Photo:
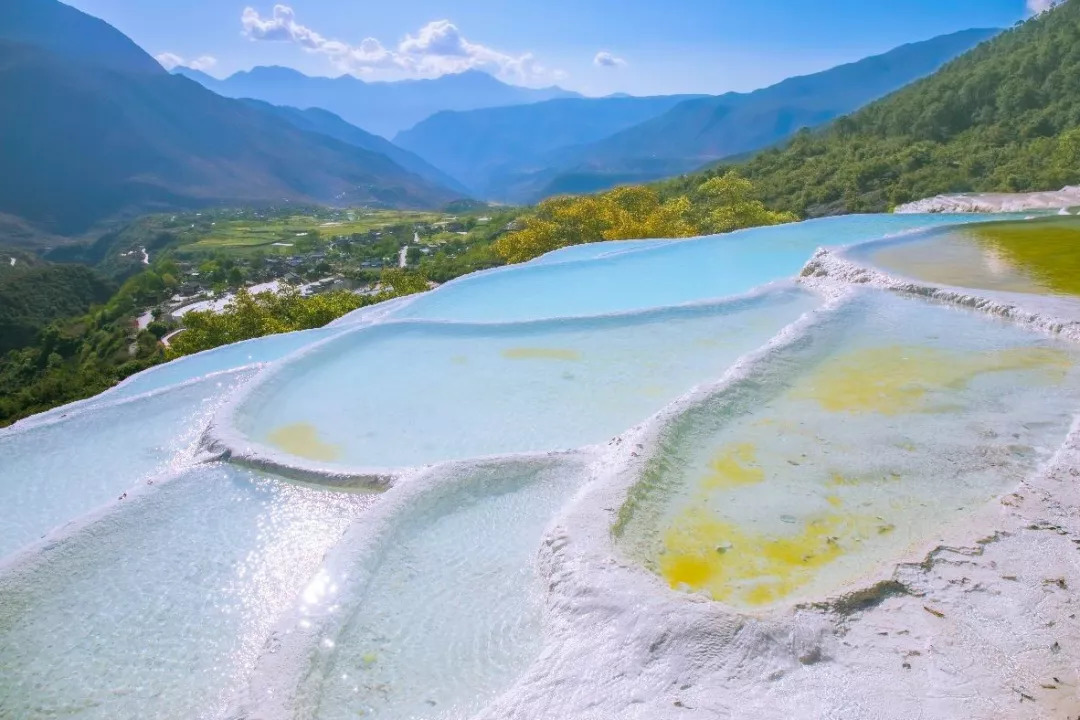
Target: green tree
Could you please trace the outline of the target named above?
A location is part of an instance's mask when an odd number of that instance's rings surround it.
[[[518,221],[519,227],[496,240],[493,248],[507,262],[522,262],[559,248],[589,242],[646,238],[677,238],[700,234],[724,232],[747,227],[787,222],[797,219],[792,213],[772,212],[759,200],[753,184],[732,171],[721,176],[708,178],[689,188],[689,192],[670,192],[670,187],[628,186],[595,195],[576,197],[563,196],[544,201]]]

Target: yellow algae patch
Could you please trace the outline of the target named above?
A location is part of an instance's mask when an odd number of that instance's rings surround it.
[[[1038,347],[1020,348],[1007,349],[995,352],[988,359],[991,366],[986,371],[1004,371],[1039,370],[1046,380],[1053,382],[1062,382],[1073,365],[1072,358],[1064,351],[1056,348]]]
[[[854,545],[867,537],[873,526],[872,519],[858,515],[826,514],[813,517],[792,534],[767,535],[748,531],[735,524],[716,519],[701,509],[691,508],[684,512],[663,535],[664,551],[658,558],[658,570],[673,589],[708,592],[713,599],[735,605],[758,607],[782,600],[811,582],[822,569],[842,556]]]
[[[1074,217],[1054,217],[1031,221],[995,222],[969,226],[961,230],[952,230],[927,240],[908,243],[882,249],[872,254],[872,262],[899,273],[927,281],[957,286],[1042,294],[1080,295],[1080,221]]]
[[[756,464],[756,447],[751,443],[740,443],[723,446],[707,463],[709,472],[701,482],[702,489],[726,489],[759,483],[764,480],[764,470]]]
[[[450,362],[455,365],[464,365],[468,363],[468,359],[467,356],[461,355],[455,355],[450,358]]]
[[[1048,218],[1037,222],[1008,222],[980,225],[965,229],[986,251],[1000,254],[1007,261],[1035,279],[1039,290],[1052,293],[1080,295],[1080,223],[1074,218]]]
[[[829,487],[839,487],[860,485],[863,481],[858,478],[850,478],[839,473],[833,472],[825,484]]]
[[[507,359],[517,360],[538,359],[544,360],[577,361],[582,360],[582,354],[578,351],[572,349],[558,348],[526,347],[512,347],[502,350],[501,355]]]
[[[894,470],[888,470],[884,475],[866,475],[858,477],[853,477],[847,476],[833,471],[825,482],[825,486],[830,488],[851,487],[862,485],[869,482],[886,481],[894,481],[900,479],[901,474]]]
[[[810,433],[800,423],[790,420],[765,417],[752,423],[752,427],[775,427],[777,431],[783,433],[806,434]]]
[[[269,442],[276,447],[291,454],[308,459],[324,461],[332,461],[338,459],[342,453],[339,445],[325,443],[319,439],[317,429],[310,423],[302,422],[281,427],[271,432],[268,437]]]
[[[875,252],[872,256],[872,263],[897,273],[930,282],[956,286],[1022,292],[1039,292],[1041,288],[1030,275],[1013,266],[998,252],[983,248],[966,235],[952,234],[930,240],[890,247]]]
[[[641,388],[641,393],[646,396],[651,397],[659,397],[665,395],[667,390],[664,386],[658,385],[648,385]]]
[[[814,400],[829,412],[874,412],[888,415],[927,411],[924,398],[932,391],[963,388],[980,375],[993,372],[1040,370],[1049,381],[1060,381],[1073,363],[1065,351],[1041,347],[1020,347],[988,352],[953,352],[921,347],[883,346],[855,350],[828,362],[791,391],[794,397]]]

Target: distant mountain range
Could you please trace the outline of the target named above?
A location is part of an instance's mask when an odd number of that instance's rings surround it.
[[[385,156],[406,170],[436,185],[440,185],[464,196],[470,193],[459,181],[435,167],[417,155],[379,136],[365,131],[347,122],[337,115],[320,108],[301,109],[284,106],[277,106],[258,100],[245,99],[243,102],[264,112],[276,115],[302,130],[325,135],[353,146]]]
[[[558,98],[577,97],[581,95],[555,87],[535,89],[509,85],[484,72],[473,70],[432,79],[407,80],[392,82],[366,82],[350,75],[334,78],[309,76],[289,68],[260,66],[219,80],[199,71],[179,67],[175,71],[226,97],[258,99],[277,105],[305,108],[318,107],[335,113],[346,121],[367,131],[388,138],[438,112],[446,110],[466,110],[533,103]]]
[[[999,32],[992,29],[973,29],[899,47],[887,53],[811,75],[793,78],[755,92],[688,98],[606,98],[575,101],[559,100],[506,109],[439,113],[394,139],[462,181],[483,198],[514,202],[531,202],[551,194],[597,191],[620,183],[640,182],[688,172],[727,157],[754,151],[781,142],[802,128],[818,126],[862,106],[937,70],[945,63]]]
[[[0,114],[0,237],[10,245],[84,234],[111,221],[145,212],[204,205],[303,202],[433,208],[468,196],[521,204],[560,192],[585,192],[684,173],[717,161],[782,143],[800,129],[822,125],[930,73],[999,31],[971,30],[897,48],[885,54],[748,93],[702,96],[584,98],[557,87],[534,89],[511,86],[483,72],[471,71],[428,80],[368,83],[352,77],[318,78],[280,67],[260,67],[219,80],[190,69],[170,74],[131,40],[106,23],[54,0],[8,0],[0,33],[0,96],[12,111]]]
[[[598,141],[659,115],[684,101],[705,96],[672,95],[653,97],[616,96],[603,98],[576,98],[552,100],[533,104],[460,112],[444,111],[434,115],[394,138],[396,144],[413,152],[455,177],[480,197],[501,197],[506,189],[500,186],[508,175],[525,172],[544,172],[550,168],[556,151]]]
[[[464,195],[437,182],[440,173],[408,153],[381,145],[377,139],[343,127],[330,115],[315,113],[289,118],[289,112],[220,97],[186,78],[171,75],[119,31],[55,0],[9,0],[0,29],[0,94],[7,110],[0,115],[0,220],[24,233],[10,236],[25,243],[27,226],[48,237],[79,235],[106,221],[143,212],[218,203],[277,203],[287,201],[431,208]],[[378,150],[392,151],[410,170]]]

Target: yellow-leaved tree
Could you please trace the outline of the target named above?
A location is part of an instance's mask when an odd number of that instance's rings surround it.
[[[695,189],[693,205],[698,211],[696,222],[699,232],[707,234],[728,232],[744,228],[793,222],[798,219],[794,214],[769,210],[758,198],[756,189],[751,182],[730,170],[725,175],[709,179]]]
[[[674,237],[684,237],[694,234],[694,229],[686,216],[691,204],[687,198],[679,197],[662,203],[658,191],[644,186],[624,186],[598,196],[602,210],[605,227],[601,240],[617,240]]]
[[[771,211],[758,199],[753,184],[733,172],[703,182],[688,195],[679,195],[665,200],[656,188],[648,186],[624,186],[604,193],[578,197],[563,196],[542,201],[532,212],[518,220],[519,228],[499,238],[494,245],[496,252],[508,263],[523,262],[560,248],[579,244],[610,240],[689,237],[694,235],[726,232],[740,228],[789,222],[797,219],[793,214]]]

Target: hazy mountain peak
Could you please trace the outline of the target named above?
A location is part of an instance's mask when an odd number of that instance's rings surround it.
[[[126,36],[104,21],[55,0],[5,0],[2,8],[3,20],[0,24],[0,38],[42,48],[60,57],[82,63],[87,63],[117,71],[150,74],[166,74],[161,65]]]
[[[475,69],[434,78],[368,82],[347,74],[336,78],[312,77],[290,68],[258,66],[248,71],[238,72],[221,81],[183,71],[185,75],[226,97],[259,99],[277,105],[304,108],[318,107],[331,111],[351,124],[388,138],[442,110],[470,110],[480,108],[517,105],[564,97],[581,97],[575,93],[556,87],[536,89],[510,85],[484,71]]]
[[[218,79],[202,71],[184,66],[178,66],[172,70],[172,74],[182,76],[204,85],[211,83],[219,82]]]
[[[311,79],[311,77],[293,68],[276,65],[269,66],[256,66],[246,71],[239,71],[228,77],[226,81],[238,78],[256,79],[262,82],[277,82],[305,80]]]

